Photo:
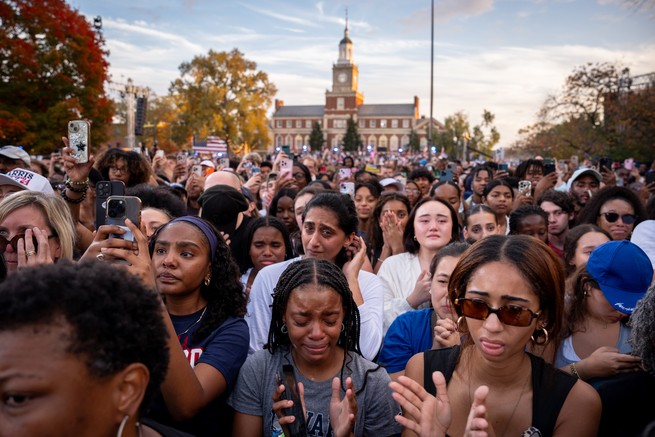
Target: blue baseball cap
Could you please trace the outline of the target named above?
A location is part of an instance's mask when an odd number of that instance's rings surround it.
[[[591,276],[598,284],[608,302],[617,310],[628,315],[632,313],[637,303],[646,293],[653,278],[653,268],[649,259],[645,252],[636,245],[626,240],[620,241],[611,241],[599,246],[593,250],[586,265],[587,270]]]

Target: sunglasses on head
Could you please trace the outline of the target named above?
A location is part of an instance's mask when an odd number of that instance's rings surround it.
[[[528,309],[517,305],[504,305],[498,308],[492,308],[485,302],[479,299],[461,298],[455,299],[455,305],[459,307],[463,316],[479,320],[486,320],[491,313],[495,314],[502,323],[506,325],[524,327],[529,326],[535,318],[539,317],[540,312],[535,313]]]
[[[25,239],[25,234],[18,234],[13,237],[14,238],[8,239],[4,235],[0,235],[0,254],[4,254],[6,250],[9,244],[13,248],[14,252],[17,252],[18,242],[21,239]],[[32,233],[32,241],[35,251],[38,246],[38,241],[35,235]],[[55,236],[53,235],[47,237],[49,239]]]
[[[605,213],[600,213],[600,215],[604,216],[607,222],[612,223],[616,222],[620,217],[624,223],[629,225],[635,223],[637,216],[633,214],[626,214],[620,215],[614,212],[607,212]]]

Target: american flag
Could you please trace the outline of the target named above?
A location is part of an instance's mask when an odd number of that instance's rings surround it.
[[[200,141],[196,141],[194,136],[193,143],[193,152],[204,154],[202,153],[214,154],[218,153],[227,154],[227,145],[226,141],[222,140],[218,137],[213,136],[209,136],[204,142]]]

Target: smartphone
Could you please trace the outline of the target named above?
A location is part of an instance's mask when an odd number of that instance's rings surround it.
[[[550,158],[547,158],[543,160],[543,170],[544,176],[549,174],[555,172],[556,169],[555,160]]]
[[[186,156],[183,154],[177,154],[177,162],[180,163],[185,163],[186,161]]]
[[[457,163],[451,162],[450,161],[447,165],[447,169],[454,173],[457,171]]]
[[[155,155],[155,156],[160,157],[164,157],[165,155],[165,154],[164,150],[160,150],[162,149],[158,150],[157,151]]]
[[[344,180],[352,177],[352,169],[350,168],[345,168],[345,167],[339,169],[339,176],[340,180]]]
[[[442,170],[440,174],[439,181],[453,181],[453,172],[449,169],[445,169],[447,170]]]
[[[498,164],[498,171],[508,172],[509,168],[507,163],[502,163]]]
[[[76,158],[78,163],[84,163],[88,162],[88,152],[90,140],[90,122],[85,120],[74,120],[68,122],[68,133],[69,147],[73,149],[73,153],[72,156]]]
[[[633,158],[629,158],[625,160],[624,161],[624,168],[628,170],[632,170],[634,166],[634,160]]]
[[[352,198],[354,198],[355,190],[355,186],[354,182],[341,182],[340,185],[340,193],[348,195]]]
[[[261,169],[258,167],[254,166],[250,169],[250,173],[252,177],[253,176],[256,174],[257,174],[261,173]]]
[[[290,158],[286,158],[281,160],[280,161],[279,165],[280,169],[280,175],[282,176],[287,173],[291,174],[293,170],[293,162]]]
[[[106,224],[106,201],[111,196],[121,196],[125,194],[125,184],[121,181],[118,180],[114,181],[100,181],[96,183],[96,215],[95,226],[96,230],[102,225]]]
[[[120,238],[125,240],[134,241],[134,237],[132,233],[126,225],[124,220],[128,219],[138,227],[140,223],[141,201],[137,196],[111,196],[107,199],[106,222],[109,225],[117,225],[126,231],[124,235],[113,234],[109,237],[114,238]]]
[[[192,168],[192,173],[196,174],[197,176],[202,177],[202,166],[200,165],[193,165]]]
[[[293,366],[288,364],[283,364],[278,371],[278,382],[284,385],[285,389],[281,398],[294,401],[292,407],[283,410],[284,415],[289,416],[294,416],[295,420],[291,423],[287,424],[288,434],[285,434],[285,437],[307,437],[307,430],[306,421],[303,410]]]
[[[222,169],[226,169],[230,168],[230,162],[229,158],[221,158],[219,162],[220,165]]]
[[[519,193],[527,197],[530,197],[532,192],[532,186],[531,182],[526,180],[521,180],[523,181],[519,181],[518,188]]]
[[[282,145],[281,147],[281,151],[285,153],[288,156],[290,156],[291,152],[290,149],[290,145]]]

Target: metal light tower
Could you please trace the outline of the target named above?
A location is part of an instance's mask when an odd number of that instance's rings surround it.
[[[431,53],[430,94],[430,116],[428,128],[428,150],[431,150],[432,141],[433,139],[432,131],[433,109],[433,82],[434,60],[434,0],[431,0]]]

